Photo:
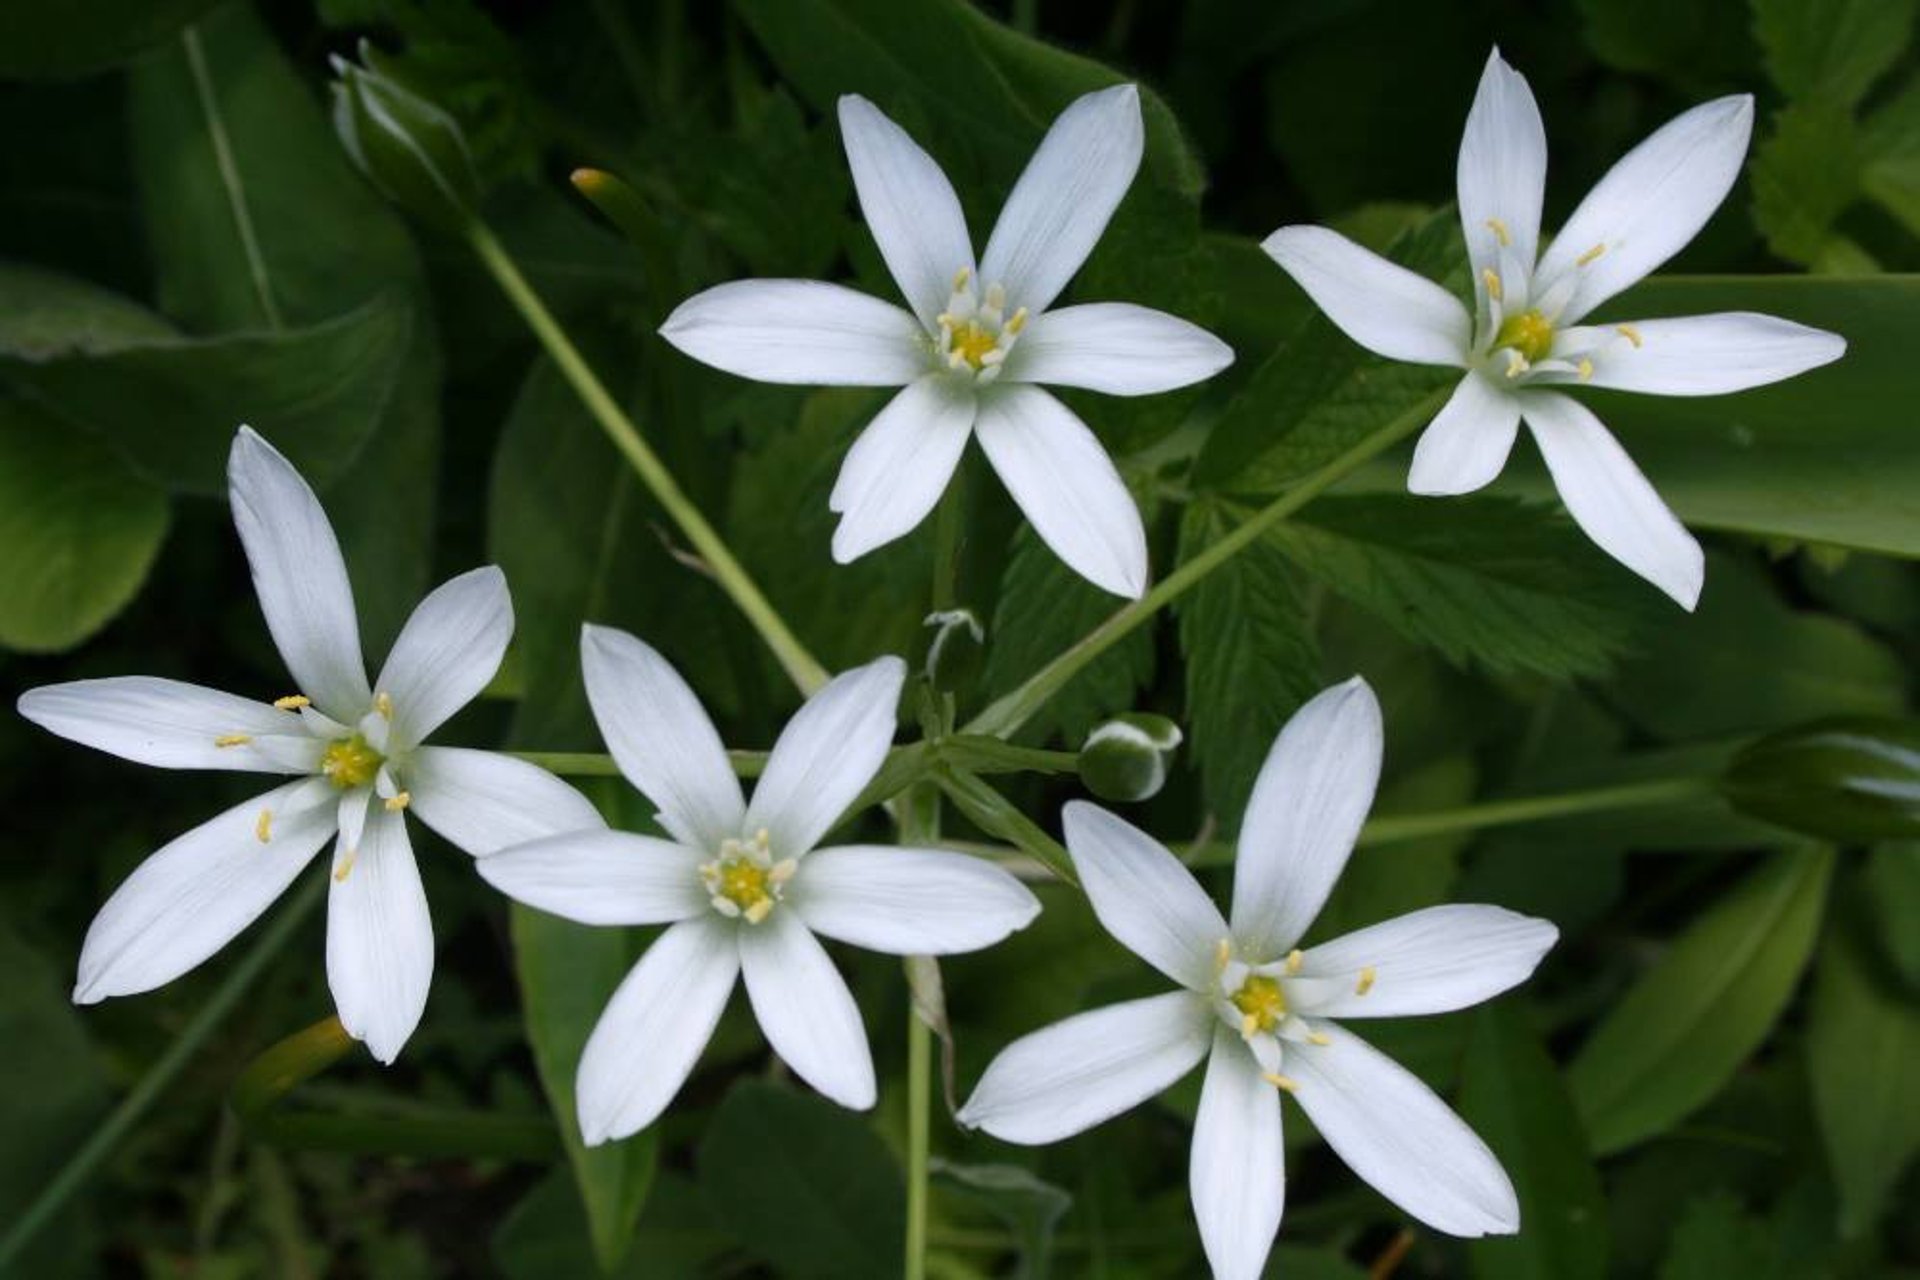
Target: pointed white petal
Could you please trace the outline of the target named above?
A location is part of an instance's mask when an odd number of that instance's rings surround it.
[[[577,1079],[577,1112],[583,1138],[588,1146],[629,1136],[652,1123],[681,1088],[718,1022],[740,968],[735,926],[710,913],[670,926],[636,964],[609,1001],[582,1052]]]
[[[1553,923],[1488,905],[1450,904],[1424,909],[1362,929],[1305,951],[1299,976],[1287,984],[1294,1011],[1316,1017],[1353,1018],[1438,1014],[1472,1006],[1515,986],[1529,977],[1559,936]]]
[[[242,427],[233,440],[228,470],[233,517],[251,568],[253,581],[269,631],[301,693],[334,719],[350,723],[366,711],[371,699],[359,639],[357,618],[346,569],[333,529],[309,486],[288,461],[249,427]]]
[[[897,657],[886,657],[839,675],[810,697],[784,728],[756,785],[743,825],[746,832],[768,830],[774,860],[806,855],[833,826],[880,769],[895,733],[897,708],[906,673],[905,663]]]
[[[427,902],[402,815],[378,809],[369,822],[357,852],[338,855],[330,889],[326,951],[328,980],[342,1025],[381,1062],[390,1065],[410,1037],[424,1011],[434,963],[434,940]]]
[[[831,541],[835,561],[847,563],[913,530],[940,500],[962,455],[975,417],[974,397],[955,388],[945,376],[935,373],[923,376],[896,395],[861,433],[847,453],[828,504],[842,516]]]
[[[1298,1086],[1295,1096],[1334,1151],[1362,1178],[1408,1214],[1439,1231],[1466,1237],[1511,1233],[1519,1228],[1519,1210],[1514,1190],[1495,1156],[1471,1129],[1419,1079],[1337,1024],[1320,1025],[1330,1044],[1289,1043],[1285,1067]]]
[[[1132,600],[1146,590],[1147,554],[1144,530],[1137,506],[1109,457],[1092,431],[1061,402],[1035,386],[1007,386],[983,398],[975,430],[991,464],[1043,541],[1073,570],[1105,590]]]
[[[397,750],[418,744],[481,692],[498,671],[514,629],[513,611],[504,574],[496,566],[485,566],[454,578],[430,593],[415,609],[395,643],[375,686],[393,702],[392,742]]]
[[[1186,991],[1177,991],[1079,1014],[1016,1040],[992,1060],[957,1117],[962,1125],[981,1129],[1005,1141],[1027,1145],[1051,1143],[1086,1130],[1128,1110],[1164,1090],[1190,1072],[1208,1050],[1214,1018],[1205,1001]]]
[[[1374,797],[1382,763],[1384,736],[1379,704],[1368,683],[1357,677],[1320,693],[1297,712],[1278,735],[1257,778],[1239,834],[1232,916],[1234,934],[1244,948],[1270,959],[1286,954],[1315,918],[1344,867]]]
[[[29,690],[18,699],[19,714],[60,737],[142,764],[173,769],[217,769],[273,773],[297,773],[316,768],[324,743],[305,734],[298,719],[265,703],[174,680],[151,677],[117,677],[69,682]],[[282,735],[287,738],[267,745],[263,739]]]
[[[1259,1280],[1282,1219],[1285,1186],[1280,1091],[1263,1078],[1262,1068],[1239,1038],[1222,1027],[1216,1029],[1194,1129],[1190,1161],[1190,1191],[1202,1242],[1215,1280]]]
[[[1225,920],[1192,874],[1161,843],[1105,809],[1083,800],[1066,804],[1062,818],[1066,844],[1095,914],[1113,937],[1171,979],[1193,990],[1212,990],[1217,946],[1229,936]]]
[[[1507,459],[1518,431],[1520,412],[1518,399],[1493,385],[1488,378],[1470,370],[1418,441],[1408,479],[1409,491],[1424,495],[1454,495],[1477,491],[1497,477]]]
[[[604,828],[604,821],[589,800],[569,784],[538,766],[500,753],[463,748],[423,747],[409,755],[404,775],[412,813],[456,847],[476,857],[547,836]]]
[[[1011,381],[1076,387],[1129,396],[1157,393],[1203,381],[1228,366],[1233,360],[1233,350],[1201,327],[1166,313],[1133,304],[1099,303],[1060,308],[1035,317],[1020,336],[1009,357],[1005,378]]]
[[[1522,413],[1542,452],[1561,499],[1576,522],[1601,549],[1656,586],[1690,612],[1695,606],[1704,582],[1704,555],[1697,541],[1675,517],[1605,426],[1584,406],[1564,395],[1532,392],[1523,398]]]
[[[1725,197],[1741,170],[1752,127],[1753,99],[1745,94],[1716,99],[1687,111],[1656,131],[1613,166],[1576,210],[1542,258],[1536,276],[1536,299],[1567,278],[1573,281],[1571,299],[1558,318],[1561,323],[1575,322],[1601,303],[1658,268],[1693,239]]]
[[[788,903],[812,931],[869,950],[902,955],[943,955],[970,952],[990,946],[1030,923],[1041,909],[1037,898],[1011,874],[983,859],[949,851],[881,846],[847,846],[819,850],[805,859],[787,892]]]
[[[740,835],[745,807],[741,791],[716,730],[691,689],[664,657],[629,633],[590,624],[582,628],[581,646],[584,681],[596,722],[622,773],[659,809],[660,824],[681,842],[695,848],[717,849],[722,840]]]
[[[1035,315],[1045,310],[1089,256],[1136,174],[1143,153],[1144,129],[1136,86],[1126,83],[1084,95],[1068,106],[1054,122],[1004,205],[981,261],[981,283],[1004,285],[1010,307],[1027,307]]]
[[[730,282],[710,288],[682,302],[661,326],[660,335],[688,356],[727,372],[765,382],[816,385],[894,386],[907,384],[926,370],[930,359],[926,335],[915,317],[900,307],[840,285],[803,280],[763,279]]]
[[[844,95],[837,105],[842,135],[862,213],[885,262],[908,303],[930,333],[938,330],[937,316],[943,312],[952,292],[956,273],[975,268],[972,246],[958,198],[940,166],[903,130],[868,100],[858,95]]]
[[[1441,286],[1362,247],[1332,230],[1315,226],[1289,226],[1273,232],[1262,246],[1337,326],[1358,344],[1389,358],[1425,364],[1464,367],[1471,340],[1471,320],[1461,302]]]
[[[1846,352],[1847,343],[1839,335],[1763,314],[1739,312],[1631,322],[1616,328],[1615,339],[1593,354],[1590,385],[1673,396],[1700,396],[1730,393],[1783,380],[1836,360]]]
[[[255,920],[291,883],[335,830],[331,805],[307,805],[281,818],[308,784],[293,782],[240,804],[170,842],[141,863],[108,900],[89,927],[81,954],[74,1000],[80,1004],[152,990],[195,968]],[[259,839],[261,813],[271,813],[268,842]]]
[[[794,912],[777,908],[761,924],[739,926],[739,947],[744,979],[755,1016],[773,1049],[794,1073],[833,1102],[858,1111],[872,1107],[877,1097],[874,1071],[864,1027],[850,991],[820,943]]]
[[[564,918],[591,925],[643,925],[673,923],[709,911],[709,895],[702,884],[698,867],[712,857],[666,840],[626,832],[601,830],[552,836],[503,849],[477,860],[476,868],[487,882],[517,901]]]
[[[1501,249],[1507,249],[1513,259],[1529,267],[1536,261],[1547,160],[1546,141],[1540,114],[1526,79],[1507,64],[1496,49],[1489,57],[1467,119],[1457,166],[1457,193],[1462,224],[1476,279],[1484,268],[1501,269]]]

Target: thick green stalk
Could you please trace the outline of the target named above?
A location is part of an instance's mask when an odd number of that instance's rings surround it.
[[[598,423],[693,546],[715,578],[773,652],[777,660],[803,694],[810,694],[826,682],[828,675],[787,626],[697,507],[681,488],[545,306],[500,242],[484,224],[475,222],[468,232],[473,248]]]
[[[965,726],[962,732],[1007,737],[1018,729],[1080,670],[1277,523],[1289,517],[1339,481],[1428,422],[1448,394],[1444,390],[1425,398],[1266,506],[1227,535],[1179,567],[1138,600],[1127,604],[1058,656],[1020,686],[997,700]]]

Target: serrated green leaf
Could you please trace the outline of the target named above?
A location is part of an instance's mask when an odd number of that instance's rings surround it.
[[[1550,510],[1477,495],[1438,502],[1424,498],[1382,495],[1322,497],[1268,535],[1288,559],[1335,591],[1381,617],[1410,640],[1433,647],[1455,665],[1474,665],[1496,673],[1529,672],[1560,679],[1604,673],[1633,642],[1648,612],[1638,585],[1601,556],[1571,524]]]
[[[1603,62],[1625,71],[1656,75],[1695,94],[1730,79],[1745,79],[1752,60],[1746,0],[1696,0],[1676,7],[1665,0],[1577,0],[1587,43]]]
[[[1872,114],[1860,125],[1860,146],[1864,162],[1860,180],[1863,191],[1895,217],[1911,233],[1920,235],[1920,76],[1911,76],[1898,94]]]
[[[1849,256],[1833,230],[1835,222],[1859,195],[1862,161],[1851,114],[1844,107],[1823,101],[1793,103],[1773,117],[1771,130],[1756,146],[1750,169],[1754,217],[1772,252],[1787,261],[1815,267]]]
[[[1773,855],[1695,921],[1602,1020],[1570,1066],[1568,1081],[1597,1154],[1610,1154],[1666,1131],[1714,1095],[1766,1037],[1795,990],[1818,933],[1834,859],[1827,849],[1801,849]]]
[[[960,1165],[936,1158],[930,1168],[930,1184],[955,1197],[981,1205],[1012,1232],[1018,1245],[1018,1261],[1008,1280],[1046,1280],[1050,1273],[1054,1228],[1072,1206],[1072,1195],[1021,1167],[1010,1165]]]
[[[1764,54],[1767,72],[1776,85],[1792,99],[1824,102],[1845,108],[1858,102],[1882,75],[1898,61],[1912,33],[1916,7],[1913,0],[1752,0],[1755,33]]]

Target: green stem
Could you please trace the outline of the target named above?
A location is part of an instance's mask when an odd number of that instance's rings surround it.
[[[924,1280],[926,1256],[931,1096],[931,1030],[922,1018],[910,1010],[908,1020],[908,1196],[906,1234],[905,1276],[909,1280]]]
[[[486,226],[476,221],[468,232],[471,245],[595,419],[689,541],[724,590],[770,648],[779,663],[803,694],[810,694],[827,682],[827,672],[801,644],[696,506],[685,493],[564,332],[500,242]]]
[[[314,876],[298,890],[185,1027],[122,1102],[90,1136],[0,1240],[0,1274],[7,1274],[9,1265],[87,1179],[187,1064],[325,895],[326,877]]]
[[[1671,778],[1564,793],[1493,801],[1426,813],[1375,817],[1364,826],[1357,842],[1360,847],[1401,842],[1468,830],[1477,830],[1621,809],[1652,808],[1701,798],[1714,793],[1714,779],[1706,777]]]
[[[184,48],[210,142],[256,297],[269,328],[277,330],[283,327],[265,261],[254,226],[244,187],[225,126],[218,97],[197,28],[189,26],[182,34]]]
[[[556,752],[516,751],[507,753],[561,776],[582,777],[621,777],[617,763],[610,754],[590,752]],[[764,770],[769,752],[729,750],[727,755],[735,773],[742,778],[757,778]]]
[[[1059,655],[1019,687],[998,699],[964,727],[963,732],[1005,737],[1016,731],[1052,696],[1088,664],[1238,552],[1338,482],[1431,420],[1448,392],[1441,391],[1428,396],[1345,452],[1179,567],[1138,600],[1127,604]]]

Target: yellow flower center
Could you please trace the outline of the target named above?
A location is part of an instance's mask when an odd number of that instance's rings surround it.
[[[1510,348],[1520,354],[1529,364],[1538,362],[1549,354],[1554,334],[1554,326],[1539,310],[1529,310],[1506,316],[1496,335],[1494,343],[1495,348]]]
[[[986,364],[985,357],[998,346],[998,335],[990,332],[980,324],[970,321],[954,329],[949,340],[949,351],[963,360],[977,372]]]
[[[345,790],[371,784],[384,761],[383,755],[371,747],[361,735],[356,735],[333,742],[324,751],[321,762],[321,772],[337,789]]]
[[[717,859],[698,867],[699,874],[714,909],[727,918],[741,918],[751,925],[764,921],[782,898],[784,886],[797,870],[797,861],[789,858],[775,864],[771,857],[768,831],[762,829],[749,839],[728,839],[722,842]]]
[[[1239,989],[1230,998],[1232,1005],[1242,1014],[1242,1032],[1248,1035],[1271,1032],[1286,1014],[1286,1001],[1278,978],[1256,974],[1249,976]]]
[[[732,901],[745,911],[771,898],[769,890],[769,870],[744,860],[723,863],[718,872],[717,894]]]

